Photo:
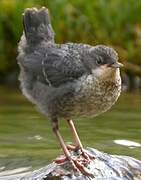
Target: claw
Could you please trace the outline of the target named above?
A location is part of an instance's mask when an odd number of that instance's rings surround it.
[[[82,152],[82,156],[87,159],[90,160],[96,159],[95,158],[95,157],[87,152],[83,149],[80,151]]]
[[[81,161],[80,163],[76,158],[76,160],[72,159],[73,163],[74,165],[75,163],[75,168],[74,166],[72,167],[76,169],[76,167],[78,171],[79,169],[79,173],[80,172],[84,175],[90,177],[92,177],[93,179],[94,175],[82,164],[81,165]]]
[[[81,155],[89,162],[94,159],[95,159],[95,157],[87,152],[87,151],[83,149],[79,149],[80,148],[73,146],[75,145],[70,144],[68,146],[67,144],[67,149],[72,151],[77,152],[79,150],[81,151]]]
[[[66,156],[62,155],[53,161],[56,162],[54,163],[61,164],[68,160]]]
[[[58,157],[60,158],[55,159],[55,163],[60,164],[65,163],[63,162],[69,161],[71,164],[74,171],[77,172],[82,173],[82,174],[91,178],[95,177],[94,176],[88,169],[89,168],[84,167],[88,165],[88,161],[86,159],[82,159],[82,157],[80,157],[80,156],[75,159],[71,157],[69,159],[66,157],[62,155],[63,156]]]

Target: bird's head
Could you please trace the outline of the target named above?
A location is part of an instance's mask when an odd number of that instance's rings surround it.
[[[122,64],[118,62],[118,55],[116,51],[112,48],[104,45],[98,45],[89,49],[89,57],[88,61],[93,73],[97,76],[102,77],[107,77],[112,78],[112,75],[116,74],[118,72],[119,74],[119,68],[123,66]]]

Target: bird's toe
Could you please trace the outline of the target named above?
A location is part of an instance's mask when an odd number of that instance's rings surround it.
[[[65,155],[61,155],[61,156],[55,159],[54,162],[58,164],[61,164],[67,161],[68,159]]]
[[[84,165],[82,160],[76,159],[72,159],[71,163],[74,170],[77,171],[78,171],[84,175],[88,177],[92,177],[93,179],[94,176],[86,166]]]
[[[96,158],[85,150],[83,149],[80,151],[82,152],[82,156],[86,159],[90,161],[95,159]]]
[[[71,144],[68,144],[67,147],[68,150],[73,151],[77,151],[78,149],[75,145]]]

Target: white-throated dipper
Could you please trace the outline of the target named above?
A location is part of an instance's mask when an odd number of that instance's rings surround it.
[[[118,62],[118,55],[113,48],[102,45],[98,45],[94,46],[74,43],[58,44],[54,43],[54,33],[50,21],[48,10],[44,7],[40,9],[33,8],[25,10],[23,18],[24,31],[20,41],[18,50],[19,54],[17,59],[21,70],[20,75],[21,88],[23,93],[30,101],[38,106],[41,112],[45,114],[51,120],[53,131],[56,135],[58,139],[66,157],[71,163],[74,169],[80,170],[84,175],[91,175],[86,167],[80,162],[72,157],[59,131],[58,118],[64,118],[69,125],[75,141],[75,147],[81,151],[81,155],[85,160],[91,158],[84,150],[75,128],[72,118],[78,116],[96,116],[108,110],[117,100],[121,91],[121,87],[120,68],[122,64]]]

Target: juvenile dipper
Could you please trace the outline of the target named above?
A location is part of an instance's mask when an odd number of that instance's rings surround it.
[[[98,45],[94,46],[74,43],[58,44],[54,43],[54,33],[50,21],[48,10],[44,7],[40,9],[33,8],[26,9],[23,18],[24,31],[20,41],[18,50],[19,54],[17,59],[21,70],[20,75],[21,88],[23,93],[30,101],[38,106],[42,113],[43,113],[51,120],[53,131],[56,135],[64,152],[66,159],[70,161],[74,169],[79,170],[86,175],[91,175],[86,167],[77,159],[73,159],[73,158],[61,135],[59,130],[58,119],[61,118],[65,119],[69,125],[74,138],[75,146],[81,152],[81,156],[88,161],[92,158],[84,150],[75,128],[72,118],[78,116],[96,116],[108,110],[117,100],[121,91],[121,87],[120,68],[122,64],[118,62],[118,55],[113,48],[102,45]]]

